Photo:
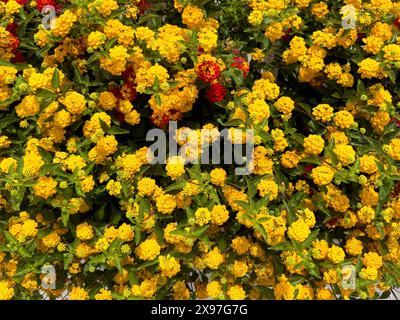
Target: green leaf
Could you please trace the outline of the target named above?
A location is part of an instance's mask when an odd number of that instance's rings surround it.
[[[68,226],[69,218],[69,213],[67,211],[63,211],[61,214],[61,220],[65,228],[66,227]]]
[[[291,243],[287,242],[283,242],[276,245],[269,247],[268,249],[275,251],[287,251],[292,249],[292,247]]]
[[[24,198],[26,190],[24,189],[26,188],[20,188],[12,190],[10,198],[10,202],[12,209],[16,211],[20,211],[20,206]]]
[[[364,83],[362,82],[363,81],[359,79],[357,82],[357,93],[360,95],[365,95],[366,91]]]
[[[135,243],[137,246],[140,242],[141,241],[142,229],[139,224],[135,226],[135,231],[134,235],[135,239]]]
[[[137,268],[137,271],[150,267],[150,266],[154,266],[154,265],[158,264],[158,259],[155,259],[155,260],[147,262],[143,264]]]
[[[95,215],[98,220],[102,221],[104,219],[105,213],[105,208],[107,204],[105,203],[96,211]]]
[[[7,243],[12,244],[17,244],[18,242],[18,240],[9,232],[5,230],[3,230],[3,233],[7,241]]]
[[[51,163],[53,158],[51,154],[43,149],[41,146],[37,146],[37,151],[38,149],[39,153],[44,161],[46,162],[44,163]]]
[[[89,57],[90,58],[86,60],[88,61],[85,63],[90,64],[93,62],[97,61],[101,56],[101,54],[97,52],[95,53]]]
[[[57,97],[57,96],[53,91],[46,89],[42,88],[38,88],[40,89],[37,89],[36,94],[37,97],[43,99],[43,100],[47,100],[54,101]]]
[[[48,173],[52,173],[53,170],[59,167],[59,164],[57,163],[47,163],[43,165],[42,165],[39,171],[39,175],[42,176],[46,175]]]
[[[129,283],[130,285],[134,285],[139,283],[139,280],[137,276],[136,277],[137,272],[138,271],[133,268],[129,270],[128,275]]]
[[[319,229],[312,231],[307,239],[302,243],[302,247],[304,248],[308,248],[311,244],[317,237],[319,233]]]
[[[181,180],[183,181],[177,181],[165,188],[164,190],[166,193],[170,193],[169,192],[183,189],[187,183],[188,182]]]
[[[55,89],[59,87],[60,83],[60,79],[58,69],[56,68],[55,67],[51,82],[51,86]]]
[[[108,133],[109,129],[109,127],[103,120],[99,118],[98,120],[100,124],[101,129],[104,133]]]
[[[388,72],[387,73],[389,78],[394,85],[396,83],[397,73],[396,74],[395,70],[391,69],[386,71]]]
[[[189,233],[189,236],[192,237],[199,237],[204,234],[209,227],[210,226],[207,225],[203,226],[194,231]]]
[[[379,189],[379,202],[382,204],[386,202],[389,196],[391,191],[394,186],[394,181],[390,179],[386,178],[385,178],[382,180],[382,184]]]
[[[117,126],[112,126],[112,127],[108,129],[108,134],[117,135],[126,134],[130,132],[129,130],[121,128]]]
[[[71,252],[65,254],[63,260],[64,270],[67,270],[72,261],[74,257],[73,253]]]
[[[18,250],[18,252],[22,257],[27,258],[31,258],[32,256],[32,254],[23,247],[19,247]]]
[[[123,271],[123,270],[120,259],[119,257],[115,257],[113,260],[114,263],[118,271],[122,273]]]

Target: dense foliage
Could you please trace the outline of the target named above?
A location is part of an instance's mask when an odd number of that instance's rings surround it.
[[[400,88],[397,83],[400,60],[400,4],[390,0],[179,0],[169,1],[131,0],[36,0],[0,0],[0,299],[205,299],[342,299],[387,297],[400,283],[400,157],[399,116]],[[229,140],[236,144],[255,143],[251,175],[235,175],[236,164],[196,164],[184,162],[202,155],[202,129],[208,129],[210,141],[216,141],[222,129],[229,129]],[[178,121],[179,130],[168,136],[189,147],[187,155],[169,157],[166,164],[149,164],[147,132],[155,127],[167,131],[171,120]],[[254,130],[254,138],[242,133],[242,128]]]

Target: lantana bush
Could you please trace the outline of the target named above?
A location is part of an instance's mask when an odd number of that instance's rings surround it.
[[[0,0],[0,299],[69,299],[73,300],[150,299],[319,299],[385,299],[400,286],[400,116],[400,90],[398,73],[400,66],[400,2],[386,0],[126,0]],[[244,154],[248,173],[238,174],[236,161],[196,162],[225,131],[227,141],[236,147],[253,146],[251,154]],[[166,154],[165,162],[153,162],[149,132],[164,132],[169,145],[157,151]],[[186,150],[171,154],[171,141]]]

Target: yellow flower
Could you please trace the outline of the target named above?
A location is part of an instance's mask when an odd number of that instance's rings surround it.
[[[88,292],[85,289],[78,286],[76,286],[72,288],[69,294],[69,300],[88,300],[89,298]]]
[[[224,262],[225,258],[224,256],[218,248],[219,247],[214,247],[212,250],[207,253],[204,259],[206,265],[211,269],[215,270]]]
[[[95,296],[95,300],[112,300],[112,295],[111,291],[104,288],[102,288]]]
[[[269,200],[271,201],[277,199],[278,193],[278,186],[273,180],[269,180],[263,179],[257,184],[257,189],[261,197],[265,197],[265,196],[269,195]]]
[[[375,156],[371,155],[364,155],[359,159],[360,161],[360,172],[366,173],[368,174],[372,174],[378,171],[377,165],[376,162],[378,160]]]
[[[225,205],[214,205],[211,211],[211,222],[214,224],[219,226],[225,223],[229,218],[229,212],[226,207]]]
[[[222,286],[220,282],[214,280],[207,284],[206,289],[207,293],[211,298],[215,299],[219,297],[223,293],[222,288]]]
[[[400,138],[396,138],[391,140],[388,149],[388,153],[390,157],[397,161],[400,161]]]
[[[367,58],[363,60],[358,64],[359,66],[358,73],[362,74],[361,75],[361,78],[365,78],[369,79],[374,78],[382,78],[383,72],[380,65],[379,66],[379,62],[370,58]]]
[[[312,244],[313,248],[311,252],[313,257],[316,259],[321,260],[326,258],[329,250],[329,246],[326,240],[314,240]]]
[[[27,95],[29,96],[25,96],[20,104],[16,106],[16,112],[19,117],[22,118],[33,116],[37,114],[39,112],[40,108],[39,102],[36,97],[37,96],[31,95]]]
[[[54,231],[42,238],[43,245],[48,248],[55,248],[60,243],[61,239],[57,232]]]
[[[246,296],[246,292],[244,290],[240,285],[234,285],[229,288],[227,292],[228,297],[232,300],[244,300]]]
[[[352,238],[351,238],[346,241],[345,248],[346,252],[350,255],[357,256],[361,254],[363,249],[363,245],[362,242],[354,237]]]
[[[64,98],[60,100],[66,107],[69,112],[73,115],[77,115],[82,113],[85,109],[86,105],[86,101],[84,96],[77,92],[73,91],[71,91],[66,94]]]
[[[225,182],[227,175],[225,170],[221,168],[215,168],[217,169],[213,169],[210,173],[211,183],[212,183],[217,186],[221,186],[221,187],[225,185]]]
[[[174,210],[176,208],[176,204],[177,204],[174,196],[169,194],[162,194],[156,198],[156,206],[158,211],[164,214],[171,214]]]
[[[160,256],[159,259],[159,266],[162,273],[164,275],[167,277],[174,277],[180,270],[180,266],[179,261],[175,258],[169,255],[167,256]]]
[[[315,119],[320,121],[324,123],[330,121],[333,116],[333,110],[334,110],[330,105],[326,104],[320,104],[313,108],[312,114],[315,118]]]
[[[331,167],[327,165],[322,165],[312,169],[311,176],[315,184],[320,185],[325,185],[329,184],[332,180],[335,174],[335,170]]]
[[[314,4],[311,9],[312,14],[316,16],[317,18],[321,18],[325,16],[329,11],[327,4],[323,2],[319,2]]]
[[[83,241],[89,240],[93,238],[94,234],[92,226],[90,225],[86,222],[79,224],[76,229],[76,234],[79,239]]]
[[[305,241],[308,237],[311,231],[303,219],[298,219],[298,220],[292,223],[288,229],[288,236],[293,240],[297,240],[295,241],[301,242]]]
[[[202,226],[209,223],[211,219],[211,212],[206,208],[198,208],[195,213],[195,218],[196,222],[198,225]]]
[[[98,102],[101,107],[105,110],[110,110],[114,109],[117,105],[118,99],[114,96],[115,95],[111,92],[105,91],[107,92],[102,92],[99,97],[99,101]]]
[[[359,219],[360,223],[367,224],[371,223],[372,221],[375,217],[375,210],[368,206],[363,206],[357,213],[358,221]]]
[[[53,178],[49,177],[40,177],[37,182],[33,188],[34,194],[39,197],[46,199],[52,196],[57,192],[56,187],[57,187],[57,183]]]
[[[6,280],[1,280],[0,283],[0,300],[11,300],[14,295],[14,290],[10,282]]]
[[[70,31],[70,30],[77,19],[77,17],[72,11],[68,10],[65,10],[61,15],[57,17],[52,28],[52,32],[54,36],[64,38]]]
[[[380,269],[382,267],[383,263],[382,257],[378,254],[375,252],[367,252],[369,253],[365,253],[362,260],[364,266],[365,266],[368,268]]]
[[[147,177],[143,178],[138,181],[138,187],[137,185],[138,192],[140,196],[150,196],[154,193],[156,186],[156,184],[155,180]]]
[[[247,253],[250,249],[250,244],[249,240],[245,237],[241,236],[237,237],[235,237],[232,241],[231,245],[234,251],[239,255],[243,255]]]
[[[359,274],[361,278],[369,280],[376,280],[378,276],[378,270],[374,268],[368,267],[367,268],[363,268],[361,269]]]
[[[353,115],[349,112],[345,110],[341,110],[343,111],[336,112],[334,118],[335,125],[339,127],[339,128],[346,129],[350,128],[353,124],[354,123],[354,119]]]
[[[315,135],[310,135],[304,139],[303,146],[305,150],[305,152],[311,155],[317,155],[321,153],[323,151],[325,143],[323,139],[319,136]]]
[[[186,25],[187,25],[189,29],[197,29],[201,27],[205,24],[204,15],[203,11],[199,8],[193,5],[189,5],[184,8],[184,9],[182,13],[182,22]]]
[[[345,253],[343,250],[343,249],[336,245],[332,245],[332,246],[333,247],[329,248],[327,257],[330,262],[337,264],[343,261],[345,257]]]
[[[352,164],[356,161],[355,160],[356,153],[352,146],[348,145],[338,144],[336,144],[333,150],[338,159],[342,164],[343,166],[347,166]]]
[[[88,47],[92,49],[96,49],[105,43],[106,37],[102,32],[98,31],[94,31],[90,33],[88,37]]]
[[[170,157],[167,161],[166,167],[167,175],[173,180],[175,180],[182,176],[185,172],[184,163],[185,165],[185,160],[183,157],[179,156],[172,156],[174,157]]]
[[[121,192],[122,186],[120,182],[112,180],[109,180],[106,186],[106,188],[109,194],[113,196],[118,196]]]
[[[232,266],[232,267],[231,271],[234,277],[238,278],[242,277],[246,275],[248,271],[248,267],[246,263],[242,261],[235,261]]]
[[[137,248],[136,247],[135,254],[142,260],[148,260],[150,261],[155,259],[160,253],[160,249],[161,249],[157,241],[153,239],[146,239],[145,241],[141,242]]]

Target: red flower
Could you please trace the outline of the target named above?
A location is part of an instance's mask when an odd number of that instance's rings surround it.
[[[304,168],[304,171],[307,172],[311,172],[312,170],[315,166],[312,164],[308,164],[310,165],[306,165]]]
[[[238,49],[233,49],[232,52],[233,53],[237,55],[240,54],[240,50]]]
[[[16,23],[14,22],[12,22],[8,24],[6,28],[6,30],[10,32],[11,33],[15,34],[16,32],[17,27],[18,27]]]
[[[227,89],[222,85],[218,83],[214,83],[216,84],[212,84],[206,93],[206,97],[209,101],[213,103],[215,102],[219,102],[224,100],[227,92]]]
[[[400,17],[397,17],[394,22],[395,23],[393,23],[395,27],[396,25],[396,28],[400,29]]]
[[[292,30],[291,28],[288,28],[285,32],[284,36],[282,37],[282,41],[289,42],[290,37]]]
[[[134,82],[135,78],[135,74],[134,70],[132,66],[128,66],[122,73],[122,78],[123,78],[125,82]]]
[[[249,66],[246,60],[240,57],[236,57],[235,56],[234,61],[231,65],[231,66],[241,70],[243,73],[243,77],[246,78],[249,71]]]
[[[37,6],[36,6],[39,11],[41,12],[44,6],[49,5],[55,7],[56,7],[56,3],[55,0],[38,0],[37,2]]]
[[[119,95],[124,99],[131,101],[135,100],[137,96],[137,92],[135,88],[135,86],[133,82],[128,81],[121,87],[119,91]]]
[[[334,218],[326,222],[327,226],[332,228],[335,227],[338,222],[338,218]]]
[[[117,99],[121,99],[122,98],[120,88],[118,86],[114,85],[113,85],[109,87],[108,91],[112,93]]]
[[[133,82],[127,81],[121,86],[114,85],[110,86],[108,90],[112,93],[113,93],[116,98],[124,100],[133,101],[137,96],[137,92],[135,88],[135,86]]]
[[[200,47],[198,47],[198,55],[200,55],[204,53],[204,48]]]
[[[205,61],[198,65],[197,70],[198,75],[201,80],[206,83],[211,83],[219,77],[221,72],[220,66],[216,63],[212,61]]]
[[[163,115],[161,122],[161,124],[162,126],[167,125],[169,121],[169,117],[167,115]]]
[[[17,50],[16,50],[12,53],[14,53],[14,58],[12,58],[12,63],[23,63],[25,62],[25,58],[22,53],[21,51]]]
[[[19,39],[16,35],[12,34],[9,35],[9,40],[10,46],[14,49],[18,48],[18,47],[20,43]]]
[[[366,35],[365,33],[359,33],[357,34],[358,40],[362,40]]]
[[[125,117],[124,113],[123,113],[119,111],[117,111],[116,114],[116,116],[115,116],[117,120],[121,123],[125,122]]]
[[[17,3],[21,5],[22,5],[26,4],[28,0],[16,0]],[[2,2],[6,3],[10,0],[1,0]]]
[[[137,6],[139,9],[139,15],[143,15],[147,9],[151,7],[152,6],[149,2],[145,0],[141,0],[137,5]]]
[[[400,119],[397,119],[393,117],[391,118],[391,122],[395,123],[398,128],[400,128]]]

